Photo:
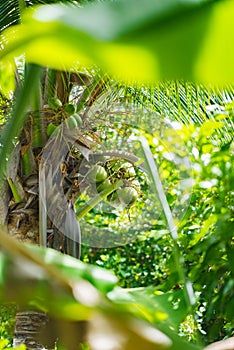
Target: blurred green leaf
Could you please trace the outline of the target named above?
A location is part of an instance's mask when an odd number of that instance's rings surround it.
[[[115,286],[117,282],[117,279],[115,275],[109,271],[89,264],[84,263],[68,255],[64,255],[59,253],[53,249],[38,247],[39,246],[30,245],[29,247],[30,251],[34,252],[46,263],[58,269],[62,275],[71,281],[79,279],[84,279],[88,281],[102,293],[106,293],[112,290]]]
[[[43,6],[27,12],[23,19],[23,24],[9,29],[4,33],[7,43],[0,56],[5,59],[25,53],[29,61],[58,68],[65,67],[69,68],[78,62],[84,65],[96,64],[113,74],[118,78],[132,81],[152,83],[158,80],[177,79],[195,80],[199,82],[225,84],[233,82],[234,76],[232,67],[233,57],[233,50],[232,43],[233,31],[232,20],[234,12],[234,3],[230,1],[186,1],[172,0],[158,1],[144,0],[144,6],[135,0],[113,2],[100,2],[79,8],[73,6],[57,5]],[[173,51],[173,60],[170,58]]]
[[[7,160],[10,156],[10,152],[12,151],[13,147],[13,143],[15,139],[19,134],[22,129],[27,116],[27,111],[29,107],[31,100],[32,96],[34,96],[34,90],[37,85],[41,75],[42,71],[42,67],[30,63],[28,73],[25,79],[24,85],[17,95],[17,99],[14,108],[13,115],[5,126],[2,133],[0,155],[0,178],[2,178]]]
[[[1,286],[4,282],[4,278],[5,276],[4,277],[5,273],[4,275],[5,260],[5,256],[1,251],[0,253],[0,284]]]
[[[13,64],[9,61],[4,63],[2,62],[0,62],[0,90],[2,94],[8,98],[10,98],[13,93],[15,85],[14,69]]]
[[[145,288],[138,288],[126,289],[128,290],[118,288],[114,289],[108,296],[114,301],[119,304],[125,306],[128,310],[134,314],[144,318],[151,323],[155,324],[160,323],[164,323],[170,326],[174,330],[178,331],[180,325],[183,321],[189,312],[188,308],[184,299],[184,295],[182,290],[176,290],[166,293],[161,292],[157,289],[152,287]]]
[[[87,338],[91,345],[94,340],[96,341],[97,337],[104,343],[108,338],[112,343],[118,341],[121,345],[121,349],[125,350],[138,349],[158,350],[165,349],[175,349],[175,345],[168,335],[152,326],[142,318],[136,317],[125,308],[120,307],[120,304],[109,300],[99,293],[95,287],[91,285],[89,281],[80,278],[80,272],[86,271],[89,280],[91,270],[101,271],[101,269],[93,268],[79,262],[75,259],[64,256],[57,252],[49,249],[39,247],[35,248],[23,246],[15,242],[10,238],[6,238],[5,234],[1,233],[1,243],[6,248],[6,240],[8,243],[12,258],[8,255],[6,261],[1,260],[7,272],[7,276],[4,280],[4,285],[1,286],[5,293],[4,297],[12,298],[19,303],[39,308],[44,311],[48,311],[60,319],[57,321],[58,329],[54,331],[56,336],[61,336],[61,330],[59,334],[59,328],[63,319],[72,320],[85,320],[89,322],[87,334]],[[69,336],[74,338],[72,343],[74,348],[76,338],[69,326]],[[178,339],[181,349],[184,349],[182,341]],[[92,277],[98,280],[98,275],[91,273]],[[192,349],[197,348],[187,344],[187,349]],[[139,304],[139,308],[146,308],[144,304]],[[108,280],[108,285],[114,284]],[[104,272],[105,277],[110,273]],[[99,284],[103,289],[103,283]],[[101,275],[102,281],[105,279]],[[89,268],[84,269],[85,265]],[[14,256],[11,254],[14,250]]]

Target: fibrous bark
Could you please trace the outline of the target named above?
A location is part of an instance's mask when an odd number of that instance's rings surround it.
[[[41,332],[46,326],[49,320],[46,314],[38,311],[29,310],[27,311],[21,311],[16,314],[16,321],[14,339],[13,346],[17,348],[20,344],[24,344],[28,350],[40,350],[45,349],[45,344],[43,345],[37,340]]]

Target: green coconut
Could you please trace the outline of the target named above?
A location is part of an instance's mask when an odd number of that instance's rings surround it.
[[[72,115],[75,113],[76,109],[74,105],[70,103],[66,104],[64,107],[64,111],[67,113],[65,114]]]
[[[52,123],[49,123],[47,127],[46,132],[49,138],[51,135],[52,135],[55,130],[56,130],[57,126]]]
[[[89,181],[99,183],[105,181],[107,177],[107,173],[104,167],[103,167],[99,165],[94,165],[89,171],[87,175]]]
[[[48,99],[48,104],[50,108],[56,111],[58,108],[62,106],[62,101],[61,103],[60,99],[53,97],[52,97]]]
[[[130,187],[125,187],[120,189],[116,192],[118,192],[119,199],[122,204],[127,206],[130,207],[135,203],[138,197],[138,193],[135,188],[128,186]]]

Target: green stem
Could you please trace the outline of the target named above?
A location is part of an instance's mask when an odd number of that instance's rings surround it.
[[[118,180],[118,181],[108,187],[98,194],[93,198],[89,200],[86,204],[77,211],[77,218],[79,221],[91,210],[104,199],[110,194],[119,188],[123,183],[123,181],[122,180]]]
[[[173,241],[173,253],[176,266],[179,276],[180,280],[184,286],[183,290],[186,303],[189,311],[193,314],[193,307],[195,299],[191,283],[187,278],[184,269],[184,261],[183,257],[180,253],[180,249],[178,243],[178,235],[176,226],[174,222],[173,216],[166,197],[160,177],[158,171],[157,167],[147,141],[145,137],[140,137],[141,146],[144,153],[146,163],[148,166],[149,172],[153,180],[153,184],[157,195],[161,205],[169,230],[171,237]]]
[[[41,147],[43,144],[43,119],[42,112],[40,112],[42,108],[41,89],[41,85],[39,80],[38,83],[35,89],[35,93],[33,97],[32,105],[33,119],[33,146],[36,147]]]
[[[28,154],[27,152],[23,155],[22,156],[22,165],[23,169],[22,170],[24,175],[27,175],[31,173],[31,168],[30,159]]]
[[[42,69],[39,65],[30,65],[25,80],[24,85],[17,95],[15,107],[12,115],[5,127],[2,138],[2,146],[0,150],[0,177],[3,176],[4,170],[7,162],[7,158],[11,151],[14,146],[13,141],[19,134],[24,124],[27,117],[27,109],[30,104],[30,100],[34,94],[34,90],[37,85],[41,75]]]
[[[34,89],[29,101],[30,105],[30,111],[33,112],[32,115],[33,122],[32,125],[32,131],[33,135],[32,140],[32,146],[37,147],[43,146],[42,145],[43,138],[42,131],[43,122],[42,117],[42,113],[40,112],[42,108],[42,88],[41,79],[38,79],[34,86]],[[31,73],[30,72],[30,68],[33,64],[29,63],[25,63],[25,72],[26,76]]]
[[[16,186],[11,178],[7,178],[8,183],[10,188],[12,192],[15,203],[20,203],[22,200]]]
[[[43,100],[44,100],[44,104],[47,104],[49,99],[53,97],[55,97],[56,91],[56,70],[49,68],[48,68],[46,72],[45,83],[44,91],[44,95]]]

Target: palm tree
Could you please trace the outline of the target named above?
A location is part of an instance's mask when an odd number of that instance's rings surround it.
[[[116,98],[117,93],[110,89],[111,84],[115,91],[120,90],[117,84],[98,72],[68,72],[39,67],[29,64],[23,64],[15,69],[16,84],[15,95],[12,100],[2,94],[2,112],[4,120],[8,120],[12,108],[17,109],[17,101],[22,101],[23,90],[31,89],[32,77],[37,77],[34,82],[35,93],[28,98],[27,118],[21,126],[13,124],[11,130],[21,128],[21,132],[17,134],[16,146],[12,147],[12,154],[6,168],[6,176],[1,191],[0,210],[1,222],[7,225],[9,234],[24,242],[46,245],[79,258],[80,250],[79,226],[74,213],[73,206],[77,193],[77,188],[74,184],[74,170],[80,162],[72,153],[72,144],[69,144],[71,140],[76,143],[76,148],[84,158],[99,141],[95,132],[93,121],[89,120],[88,115],[101,107],[100,96],[104,94],[109,102]],[[40,349],[44,346],[37,341],[37,336],[49,321],[45,314],[34,310],[19,310],[16,315],[14,346],[24,343],[29,349]],[[20,1],[9,1],[1,5],[2,19],[0,23],[2,30],[19,22],[22,5]],[[83,119],[84,126],[79,133],[75,131],[75,136],[71,135],[69,128],[64,127],[64,121],[69,121],[70,108],[75,107]],[[46,217],[51,207],[59,208],[60,204],[62,210],[58,212],[51,218]],[[53,158],[53,167],[46,168],[47,162],[46,155],[48,149]],[[59,135],[50,139],[51,129],[57,127]],[[61,183],[59,188],[51,181],[62,175]],[[28,7],[41,1],[26,1],[22,4]],[[126,154],[124,158],[133,163],[135,158]],[[42,191],[45,186],[47,190],[47,199]],[[67,192],[67,197],[61,197],[61,192]],[[120,157],[118,153],[110,155]],[[40,168],[43,162],[44,167]],[[49,171],[51,176],[47,176]]]
[[[23,125],[17,144],[7,165],[7,174],[1,189],[0,212],[1,222],[8,226],[9,234],[15,236],[19,241],[37,244],[42,243],[39,232],[42,228],[41,219],[38,214],[39,207],[38,198],[38,190],[40,154],[49,138],[48,125],[58,126],[67,116],[64,108],[68,104],[72,86],[76,86],[77,94],[75,99],[81,112],[85,106],[91,106],[105,87],[105,81],[99,74],[95,77],[86,73],[74,72],[68,73],[45,68],[40,71],[37,83],[36,94],[31,100],[27,119]],[[37,341],[36,336],[48,322],[47,316],[43,313],[33,310],[23,311],[17,312],[14,342],[14,347],[22,343],[30,349],[40,349],[44,347]],[[64,235],[55,228],[52,222],[48,222],[41,235],[49,233],[49,243],[45,241],[44,244],[48,244],[56,249],[61,250],[77,257],[80,255],[79,240],[75,242],[68,238],[64,240]],[[15,1],[5,1],[0,4],[1,17],[0,26],[2,30],[20,21],[20,15],[22,7],[30,6],[35,4],[42,3],[42,1]],[[69,200],[70,205],[65,203],[65,217],[63,216],[57,226],[63,221],[68,222],[68,226],[63,229],[67,231],[71,229],[79,234],[79,228],[75,216],[71,216],[73,203]],[[23,84],[22,78],[34,68],[27,64],[20,70],[16,69],[16,95],[19,94]],[[2,94],[2,114],[6,120],[15,103],[14,99],[11,101]],[[52,192],[53,200],[58,202],[60,194]],[[88,140],[84,146],[80,139],[80,149],[87,149],[89,145]],[[72,184],[73,180],[66,176],[66,182]],[[93,132],[86,127],[86,134]],[[52,188],[52,184],[47,184],[47,188]],[[55,1],[47,1],[48,4]],[[55,150],[58,156],[59,150]],[[72,190],[69,194],[72,198]],[[66,221],[66,215],[70,220]],[[81,138],[86,140],[85,135]],[[55,172],[61,170],[56,168]],[[71,172],[71,168],[66,170]]]

